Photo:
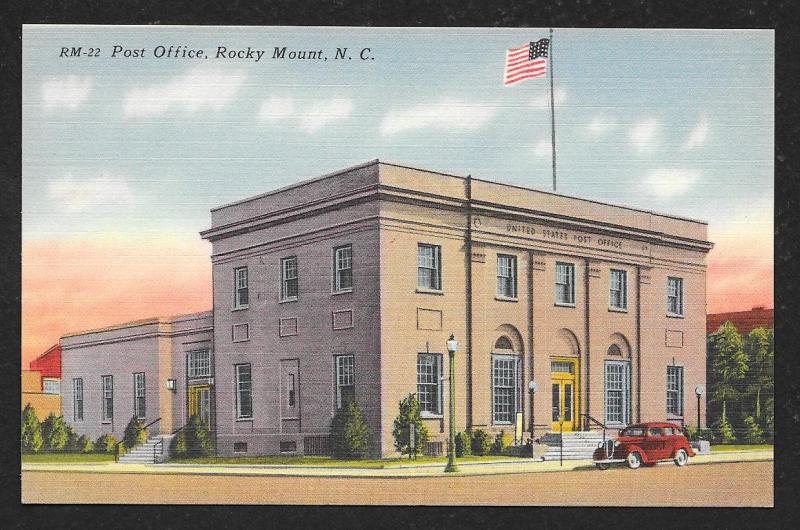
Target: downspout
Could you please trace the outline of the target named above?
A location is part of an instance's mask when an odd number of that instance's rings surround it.
[[[636,419],[637,423],[641,421],[641,267],[637,265],[636,292],[637,304],[636,311]]]
[[[466,407],[466,428],[471,430],[472,424],[472,404],[473,372],[472,367],[473,335],[472,331],[473,325],[472,298],[472,228],[473,224],[472,207],[472,198],[471,173],[466,177],[466,200],[467,220],[466,243],[466,261],[467,259],[465,290],[466,300],[466,319],[467,349],[466,370],[467,370],[465,399]]]
[[[534,354],[533,350],[534,344],[533,331],[534,333],[533,319],[534,315],[533,300],[533,283],[534,261],[534,254],[532,250],[528,250],[527,292],[528,302],[528,357],[530,365],[528,371],[531,381],[535,380],[534,363]],[[533,405],[532,394],[528,390],[527,383],[524,383],[523,394],[527,396],[529,401],[528,405],[530,412],[531,439],[534,439],[535,421],[535,412]]]

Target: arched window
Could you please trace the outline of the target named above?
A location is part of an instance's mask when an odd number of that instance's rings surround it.
[[[497,340],[494,346],[495,350],[509,350],[513,351],[513,346],[511,340],[506,336],[500,336]]]
[[[607,355],[612,356],[622,356],[622,352],[619,346],[615,344],[613,344],[608,348]]]

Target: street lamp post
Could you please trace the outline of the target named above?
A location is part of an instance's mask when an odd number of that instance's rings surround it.
[[[697,428],[699,432],[701,425],[700,407],[701,397],[705,390],[703,385],[697,385],[695,388],[695,393],[697,397]]]
[[[457,472],[459,471],[455,458],[455,436],[456,432],[455,427],[455,354],[459,344],[452,333],[447,341],[447,348],[449,356],[449,429],[448,452],[448,461],[444,472]]]
[[[538,385],[535,381],[531,380],[528,385],[528,387],[530,394],[531,405],[530,422],[530,426],[531,440],[534,436],[534,425],[535,427],[534,418],[534,411],[535,413],[534,402],[535,394],[538,389]]]

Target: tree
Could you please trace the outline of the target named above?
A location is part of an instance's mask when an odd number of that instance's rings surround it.
[[[42,447],[43,443],[40,423],[36,415],[34,408],[28,402],[22,412],[21,427],[21,444],[22,452],[26,453],[33,452],[38,452]]]
[[[67,446],[69,439],[69,435],[68,428],[62,416],[56,416],[52,411],[41,425],[41,432],[44,449],[48,451],[63,451]]]
[[[748,379],[748,388],[754,399],[754,419],[760,422],[762,418],[762,393],[772,394],[774,387],[774,346],[773,333],[762,327],[753,329],[745,339],[745,351],[747,355],[749,364]]]
[[[420,406],[415,394],[411,393],[405,398],[399,402],[399,414],[394,420],[392,433],[394,438],[394,446],[402,455],[407,454],[410,459],[420,453],[427,442],[429,438],[428,431],[422,421],[420,413]],[[412,423],[414,426],[414,444],[412,449],[410,442]]]
[[[147,441],[147,433],[144,427],[143,421],[136,418],[137,417],[132,417],[125,429],[123,437],[123,441],[127,450],[131,449]]]
[[[740,396],[740,387],[747,373],[748,367],[748,359],[744,349],[744,341],[731,322],[725,322],[716,333],[709,336],[708,343],[708,349],[711,365],[713,386],[712,391],[714,400],[722,403],[721,423],[727,423],[726,405],[728,401]]]
[[[369,430],[364,418],[363,413],[355,401],[350,401],[346,406],[338,410],[331,422],[331,449],[335,458],[350,459],[356,459],[367,458],[369,446]]]
[[[211,456],[214,451],[214,442],[210,430],[203,420],[197,415],[192,415],[185,429],[185,449],[188,456],[193,457],[204,457]]]
[[[115,447],[118,442],[115,437],[111,434],[102,434],[95,442],[94,447],[94,451],[98,453],[104,453],[113,454],[115,450]]]

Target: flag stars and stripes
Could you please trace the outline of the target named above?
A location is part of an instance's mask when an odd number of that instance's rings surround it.
[[[522,46],[507,50],[506,55],[506,62],[504,74],[504,85],[510,85],[525,79],[544,76],[546,72],[547,61],[550,39],[544,38],[534,42],[530,42]]]

